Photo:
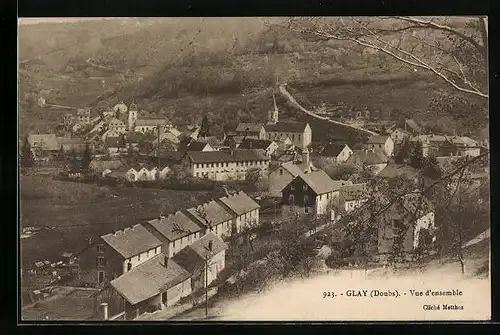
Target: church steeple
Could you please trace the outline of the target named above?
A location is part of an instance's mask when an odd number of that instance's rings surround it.
[[[273,93],[273,102],[274,110],[269,111],[268,120],[268,124],[276,124],[278,121],[278,113],[279,113],[276,102],[274,91]]]

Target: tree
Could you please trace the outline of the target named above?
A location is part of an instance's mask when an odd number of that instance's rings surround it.
[[[21,151],[21,166],[24,167],[32,167],[34,164],[34,156],[32,151],[31,146],[28,140],[28,137],[26,136],[23,142],[23,145]]]
[[[73,148],[71,152],[70,165],[70,172],[75,173],[77,173],[81,171],[81,167],[80,162],[77,156],[75,149]]]
[[[205,114],[203,117],[200,127],[199,134],[200,137],[207,137],[211,135],[211,125],[207,115]]]
[[[434,155],[430,155],[430,156],[424,158],[423,161],[423,170],[422,168],[423,175],[427,177],[435,180],[440,178],[442,174],[441,169],[438,162],[436,157]]]
[[[351,42],[359,46],[387,56],[396,63],[414,71],[423,70],[440,79],[457,92],[487,100],[489,98],[487,81],[488,63],[488,22],[486,17],[432,17],[428,18],[401,16],[395,17],[379,17],[375,18],[359,17],[291,18],[286,26],[293,31],[301,33],[306,38],[317,40],[338,40]]]
[[[421,142],[419,141],[415,141],[411,147],[411,149],[409,159],[409,165],[416,169],[420,169],[422,167],[424,159],[423,154],[423,147]]]
[[[85,144],[85,148],[81,161],[81,170],[84,172],[88,172],[90,164],[92,160],[92,158],[90,150],[88,143]]]
[[[405,140],[402,145],[397,147],[395,151],[394,158],[395,163],[400,164],[405,164],[405,163],[410,155],[412,149],[411,146],[410,141],[406,140]]]

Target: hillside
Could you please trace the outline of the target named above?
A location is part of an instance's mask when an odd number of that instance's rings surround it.
[[[22,132],[49,128],[34,107],[37,96],[48,96],[48,102],[76,107],[84,105],[94,106],[103,99],[111,105],[121,100],[128,104],[134,100],[143,109],[166,115],[181,124],[198,122],[204,113],[210,114],[216,131],[220,133],[240,121],[257,121],[266,116],[272,100],[271,90],[277,82],[288,82],[298,100],[305,105],[334,104],[341,102],[354,107],[360,106],[392,112],[395,120],[402,115],[411,116],[427,109],[443,86],[442,82],[433,80],[427,75],[402,66],[393,60],[347,41],[306,41],[296,34],[258,18],[152,18],[132,20],[107,20],[87,22],[33,24],[20,28],[20,59],[46,54],[41,59],[21,64],[20,85]],[[300,114],[281,103],[285,116],[296,118]],[[450,124],[450,117],[434,121]],[[41,39],[42,34],[49,35],[50,39]],[[46,115],[51,119],[51,111],[45,110]]]

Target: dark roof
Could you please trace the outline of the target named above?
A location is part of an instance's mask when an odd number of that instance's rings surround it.
[[[352,162],[354,160],[358,160],[367,165],[380,164],[386,163],[388,162],[388,158],[383,151],[373,151],[358,150],[354,150],[352,155],[348,160],[348,162]]]
[[[224,151],[195,152],[188,152],[187,155],[193,163],[202,163],[225,162],[257,161],[268,160],[271,158],[268,158],[262,150],[256,149],[249,150],[245,150],[235,149],[232,156],[230,152]]]
[[[249,138],[245,138],[241,143],[239,147],[237,148],[242,149],[262,149],[264,150],[268,148],[273,142],[274,141],[267,140],[253,139]]]
[[[155,158],[159,156],[162,159],[170,160],[175,161],[179,161],[184,157],[185,153],[171,150],[167,150],[160,148],[159,150],[153,149],[148,156],[151,157],[155,157]]]
[[[244,133],[246,131],[250,133],[260,133],[261,130],[263,126],[262,124],[246,123],[239,123],[236,129],[236,132],[240,133]]]
[[[197,207],[190,208],[186,210],[186,214],[190,215],[192,219],[197,220],[201,224],[205,226],[211,225],[212,226],[219,224],[232,219],[233,217],[232,213],[229,212],[217,202],[213,200],[209,202],[204,204]],[[206,221],[201,215],[206,215]]]
[[[213,233],[209,232],[198,240],[183,249],[175,255],[174,254],[173,260],[187,270],[187,271],[192,272],[195,268],[201,264],[205,264],[206,257],[210,255],[214,256],[228,248],[227,244],[219,237]],[[208,247],[210,242],[212,242],[212,250],[210,253]]]
[[[65,144],[72,144],[81,145],[85,145],[86,141],[84,139],[80,138],[67,138],[63,137],[60,139],[60,143],[64,145]]]
[[[108,136],[105,140],[105,144],[108,148],[111,147],[115,147],[117,148],[124,147],[124,139],[121,137],[112,137]]]
[[[341,180],[333,180],[322,170],[317,170],[306,174],[302,173],[295,178],[301,178],[317,195],[322,194],[330,192],[338,191],[342,186],[350,184],[352,182]]]
[[[274,124],[269,124],[265,125],[265,130],[269,132],[280,132],[299,133],[303,133],[308,124],[307,122],[301,122],[285,121],[281,121]]]
[[[386,135],[373,135],[371,136],[370,136],[367,142],[369,144],[384,144],[389,137],[390,139],[390,136]]]
[[[148,223],[166,238],[171,242],[179,239],[202,230],[202,228],[191,219],[187,215],[180,211],[178,211],[174,214],[172,214],[160,219],[151,220]]]
[[[152,258],[134,267],[129,271],[123,274],[110,282],[111,286],[130,303],[134,305],[169,289],[193,276],[170,258],[165,267],[165,255],[161,253]]]
[[[164,125],[168,125],[172,123],[169,120],[165,119],[157,118],[159,119],[149,118],[140,118],[142,119],[137,119],[135,123],[137,127],[138,126],[151,126]]]
[[[178,150],[179,152],[192,151],[201,151],[205,148],[208,143],[199,141],[192,140],[194,141],[182,141],[179,145]]]
[[[257,140],[258,138],[258,137],[253,135],[250,135],[246,136],[228,136],[224,142],[223,141],[223,145],[230,145],[230,141],[233,139],[236,144],[240,144],[246,139],[253,139]]]
[[[388,164],[377,176],[377,177],[386,178],[393,178],[401,176],[412,180],[419,176],[419,171],[409,166],[397,164]]]
[[[322,149],[320,154],[321,156],[332,157],[337,157],[347,145],[348,144],[342,143],[329,143]]]
[[[144,227],[140,224],[136,224],[131,228],[126,228],[123,230],[101,236],[103,240],[125,258],[131,257],[161,245],[161,241],[158,239]]]
[[[247,213],[256,209],[260,208],[260,205],[245,193],[242,191],[228,197],[224,197],[217,200],[221,202],[231,210],[238,216]]]

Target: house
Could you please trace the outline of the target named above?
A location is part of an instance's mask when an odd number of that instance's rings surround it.
[[[390,179],[397,178],[403,178],[407,180],[412,182],[417,188],[422,188],[431,180],[425,177],[416,169],[410,166],[392,163],[386,166],[376,177],[379,178],[386,178]]]
[[[104,144],[109,154],[112,155],[121,153],[126,152],[126,144],[125,139],[123,136],[117,137],[112,137],[108,136],[110,137],[106,137]]]
[[[223,140],[223,145],[229,147],[230,147],[233,145],[236,147],[234,148],[238,148],[245,139],[250,139],[257,140],[259,139],[258,136],[250,136],[252,135],[246,136],[234,136],[228,135],[224,141]]]
[[[226,250],[228,246],[220,237],[212,233],[208,233],[201,238],[183,249],[173,257],[173,261],[181,266],[192,274],[191,281],[192,291],[195,292],[207,287],[216,279],[218,275],[225,267]]]
[[[435,218],[433,206],[425,196],[415,193],[411,193],[399,198],[394,204],[380,214],[376,220],[378,227],[378,253],[382,258],[393,251],[395,241],[400,237],[402,238],[402,251],[408,254],[414,253],[419,246],[423,247],[422,243],[430,243],[435,240],[432,233],[435,229]],[[425,235],[424,230],[428,232],[431,237],[431,241],[422,241]]]
[[[40,158],[46,156],[51,156],[55,155],[59,153],[61,149],[61,145],[58,139],[55,134],[30,134],[28,137],[28,142],[30,146],[35,158]]]
[[[365,149],[360,150],[354,150],[350,158],[346,161],[347,163],[370,169],[375,176],[387,166],[389,160],[387,156],[383,152],[379,151],[369,151]]]
[[[341,210],[346,213],[352,212],[354,210],[360,207],[364,203],[369,200],[368,199],[367,185],[363,183],[358,184],[346,185],[341,187],[339,197]]]
[[[204,227],[204,231],[211,232],[222,238],[230,236],[232,232],[232,227],[233,215],[227,210],[214,200],[209,201],[209,202],[199,206],[187,209],[185,212],[188,216],[198,224]]]
[[[190,139],[192,140],[188,140],[182,141],[179,145],[178,150],[179,152],[196,151],[200,152],[205,151],[214,151],[214,150],[210,145],[210,144],[205,142],[194,140]]]
[[[422,153],[424,157],[428,157],[429,155],[440,156],[444,156],[442,148],[446,143],[448,139],[447,136],[430,134],[431,135],[421,135],[415,136],[410,139],[410,142],[415,142],[419,141],[422,145]]]
[[[102,236],[83,250],[77,256],[80,268],[80,280],[85,283],[95,286],[101,286],[113,279],[116,278],[129,271],[134,267],[161,253],[161,241],[152,234],[142,225],[138,224],[131,227],[108,234]]]
[[[309,173],[317,170],[310,161],[309,158],[308,152],[304,149],[302,160],[302,162],[294,161],[290,161],[285,163],[281,163],[277,168],[270,172],[268,176],[269,186],[269,192],[271,196],[276,197],[281,197],[281,192],[283,188],[299,175],[305,173]]]
[[[302,149],[308,147],[312,140],[312,131],[310,125],[306,122],[279,121],[279,112],[276,105],[276,102],[273,94],[274,110],[270,111],[268,117],[268,122],[265,127],[266,136],[268,140],[278,141],[282,138],[288,137],[292,143]]]
[[[281,150],[287,150],[290,146],[294,145],[293,144],[289,137],[284,136],[286,137],[281,137],[276,141],[274,141],[278,144],[278,148]]]
[[[164,132],[167,131],[170,126],[171,126],[171,122],[169,120],[162,118],[160,118],[156,119],[152,118],[150,119],[136,119],[135,124],[134,131],[142,133],[156,133],[159,128],[160,132]]]
[[[464,136],[455,136],[447,138],[441,147],[441,152],[443,156],[452,156],[471,157],[475,157],[479,156],[481,152],[481,148],[479,144],[474,140],[468,137]]]
[[[162,251],[168,258],[172,258],[177,253],[184,248],[200,238],[204,235],[204,226],[201,226],[183,212],[178,211],[173,214],[165,216],[162,216],[158,219],[151,220],[146,223],[145,227],[162,242]]]
[[[127,128],[126,124],[122,121],[121,120],[116,118],[112,118],[109,122],[108,130],[114,131],[118,133],[123,134],[126,132]]]
[[[141,181],[156,180],[158,171],[156,166],[149,164],[140,164],[133,166],[129,167],[126,173],[126,179],[131,182]]]
[[[266,131],[263,125],[262,124],[244,123],[239,123],[235,131],[236,135],[236,136],[247,137],[251,136],[257,139],[265,140],[266,138]]]
[[[146,312],[153,312],[175,304],[182,298],[190,295],[192,291],[191,274],[173,260],[161,253],[131,269],[131,270],[110,282],[110,285],[126,302],[124,307],[126,320],[131,320]]]
[[[232,213],[233,218],[232,227],[232,232],[241,232],[242,228],[247,227],[255,226],[259,224],[259,213],[260,205],[242,191],[235,194],[224,197],[216,200],[219,204],[229,212]]]
[[[413,119],[405,119],[405,121],[404,130],[409,132],[414,135],[418,135],[422,133],[423,130],[422,129]]]
[[[388,157],[391,157],[393,153],[394,149],[394,143],[390,136],[386,135],[372,135],[368,140],[364,147],[367,150],[377,151],[381,151],[385,153]]]
[[[82,152],[84,151],[86,147],[86,143],[84,139],[80,138],[68,138],[62,137],[59,141],[61,144],[62,149],[64,153],[72,152],[73,150],[78,153]]]
[[[410,132],[398,127],[390,132],[390,136],[391,138],[395,144],[400,144],[407,140],[411,137],[411,133]]]
[[[322,169],[304,174],[300,174],[282,189],[282,211],[300,212],[318,215],[327,214],[330,204],[338,197],[341,187],[353,184],[349,181],[337,180],[332,180]]]
[[[344,143],[329,143],[321,150],[320,155],[324,157],[333,158],[336,163],[344,163],[353,153],[352,149],[346,144]]]
[[[233,151],[191,152],[187,152],[186,157],[187,165],[193,176],[198,177],[203,177],[215,180],[228,180],[233,179],[244,180],[248,171],[255,168],[267,171],[270,159],[262,150],[255,149],[249,150],[243,150],[237,149]]]
[[[274,141],[264,140],[245,138],[238,147],[238,149],[259,149],[264,150],[265,154],[269,156],[273,155],[274,153],[278,148],[278,144]]]

